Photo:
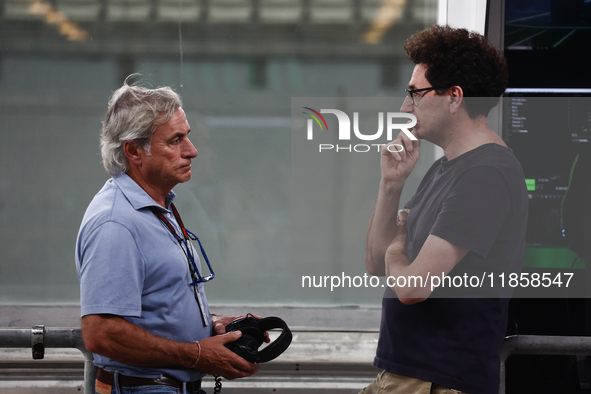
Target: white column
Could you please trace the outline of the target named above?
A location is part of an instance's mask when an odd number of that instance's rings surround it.
[[[484,35],[485,31],[486,13],[486,0],[438,0],[438,16],[437,23],[441,25],[446,24],[458,28],[464,28]],[[435,150],[435,160],[443,156],[443,149],[436,145]]]
[[[485,29],[486,9],[486,0],[439,0],[438,7],[438,24],[449,24],[450,26],[463,28],[483,34]]]

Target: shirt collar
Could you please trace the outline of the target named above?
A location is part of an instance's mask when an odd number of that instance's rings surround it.
[[[130,177],[125,173],[120,173],[112,177],[117,186],[122,192],[133,207],[137,210],[148,207],[156,207],[162,210],[166,210],[158,204],[149,196],[147,192],[143,189]],[[166,197],[165,202],[167,208],[170,209],[170,204],[175,200],[176,194],[171,190]]]

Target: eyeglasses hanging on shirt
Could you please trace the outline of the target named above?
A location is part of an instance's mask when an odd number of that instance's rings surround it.
[[[208,258],[200,241],[193,233],[186,229],[178,212],[175,206],[171,202],[171,209],[181,229],[183,237],[179,236],[170,222],[157,207],[151,207],[152,212],[156,215],[161,222],[163,222],[179,243],[187,259],[192,276],[193,282],[189,285],[194,286],[200,283],[204,283],[212,280],[215,276]],[[198,242],[202,255],[205,260],[209,270],[210,274],[204,277],[202,277],[195,261],[193,250],[190,241],[196,241]]]
[[[150,208],[159,220],[164,224],[177,240],[187,259],[192,280],[194,280],[189,285],[193,287],[194,295],[199,306],[201,313],[204,326],[208,326],[208,321],[203,303],[202,302],[197,285],[212,280],[215,276],[210,264],[209,260],[201,243],[198,237],[186,229],[175,206],[171,202],[171,209],[181,230],[183,237],[179,236],[174,227],[158,208],[154,207]],[[196,265],[192,246],[190,241],[196,241],[198,242],[202,255],[205,260],[209,270],[210,274],[204,277],[201,276],[200,271]]]

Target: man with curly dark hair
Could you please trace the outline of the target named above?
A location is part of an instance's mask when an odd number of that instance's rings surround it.
[[[418,139],[412,140],[402,132],[392,144],[404,145],[404,151],[390,150],[385,145],[381,152],[381,180],[376,205],[368,228],[365,265],[370,274],[389,276],[388,286],[383,301],[380,334],[374,365],[384,370],[362,393],[449,393],[498,394],[500,365],[499,352],[506,330],[509,293],[487,282],[483,287],[459,286],[453,278],[462,278],[519,271],[524,261],[528,198],[521,166],[503,140],[489,128],[486,117],[507,85],[507,66],[503,54],[488,44],[483,36],[466,30],[436,25],[409,38],[405,46],[409,59],[416,63],[401,111],[416,115],[417,123],[412,132]],[[442,147],[445,155],[432,165],[404,210],[398,211],[401,192],[419,157],[421,138]],[[433,276],[450,278],[447,283],[434,281]]]

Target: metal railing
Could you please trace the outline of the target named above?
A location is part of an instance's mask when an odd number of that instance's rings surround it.
[[[84,394],[91,394],[95,393],[94,384],[96,373],[96,368],[93,364],[93,355],[86,348],[83,341],[81,330],[77,328],[46,328],[42,326],[34,326],[30,329],[14,329],[0,328],[0,348],[31,348],[33,359],[43,359],[45,348],[74,348],[80,350],[84,356]],[[501,350],[500,381],[499,394],[505,394],[505,364],[508,357],[514,354],[547,355],[573,355],[578,356],[591,355],[591,337],[538,336],[524,335],[506,337]]]
[[[514,354],[545,355],[569,355],[580,356],[591,355],[591,337],[544,336],[524,335],[508,336],[504,342],[501,352],[501,375],[499,393],[505,394],[505,363],[508,357]]]
[[[85,347],[82,337],[81,329],[77,328],[46,328],[43,326],[34,326],[30,329],[0,329],[0,348],[32,348],[32,354],[34,359],[43,359],[45,348],[74,348],[80,350],[84,356],[84,394],[90,394],[95,393],[94,383],[96,374],[96,368],[93,364],[93,355]]]

